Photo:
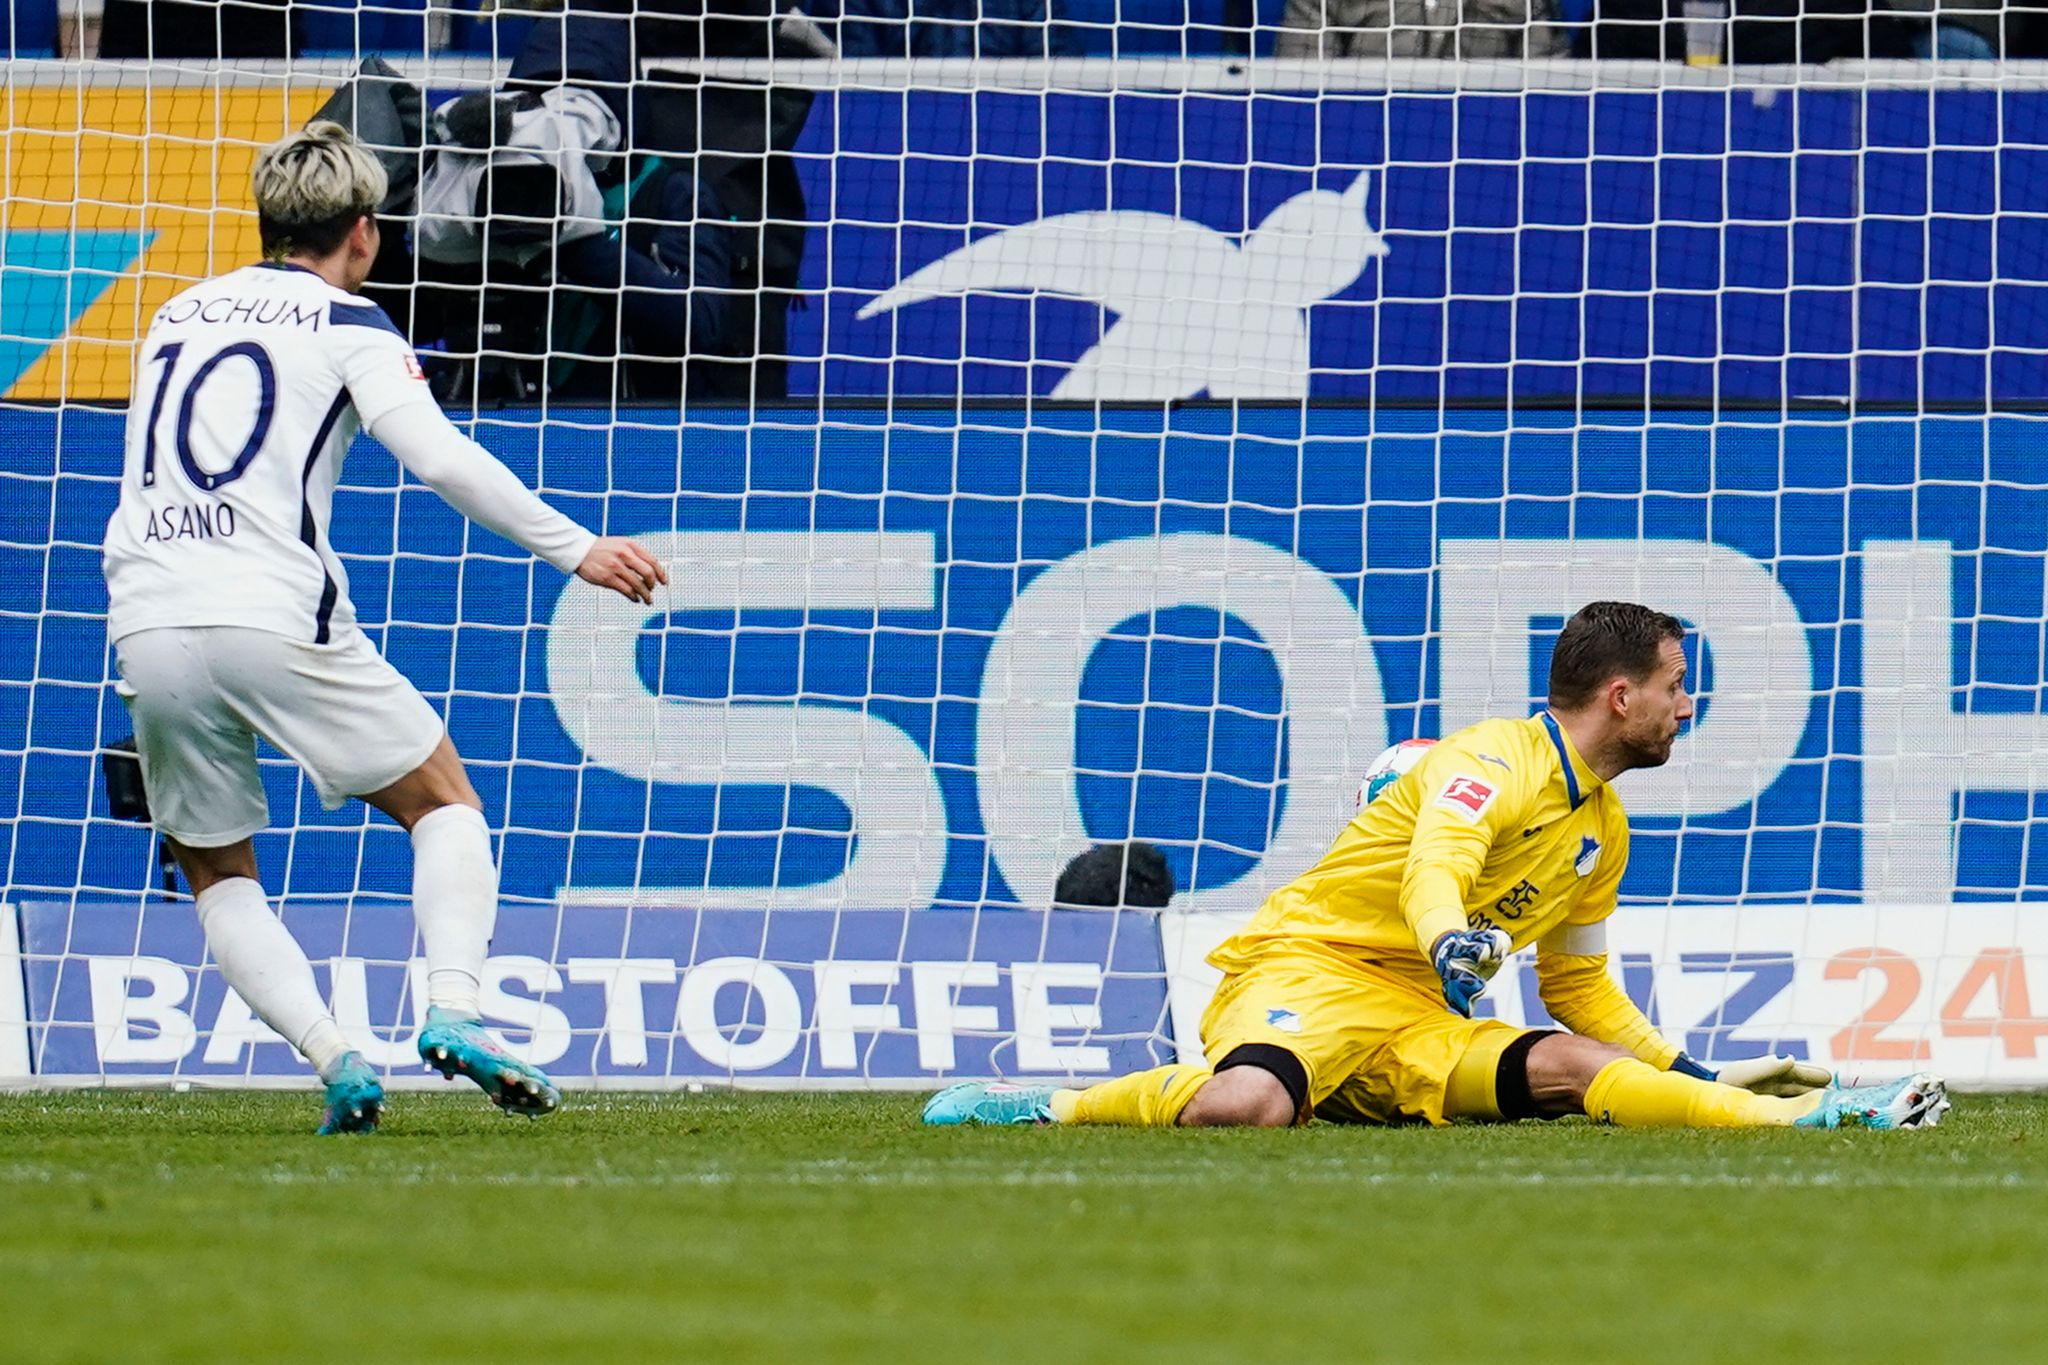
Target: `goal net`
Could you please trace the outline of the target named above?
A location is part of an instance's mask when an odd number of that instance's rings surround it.
[[[1671,1039],[1710,1062],[1787,1050],[1865,1075],[1932,1065],[1962,1083],[2047,1083],[2048,979],[2044,581],[2048,504],[2038,413],[2048,394],[2048,71],[2027,62],[1838,62],[1821,69],[1624,62],[1077,55],[991,59],[821,57],[800,33],[763,59],[658,60],[582,107],[539,78],[519,102],[510,15],[456,42],[438,10],[387,51],[397,83],[358,85],[357,114],[398,89],[421,95],[420,198],[389,213],[376,296],[408,328],[451,413],[547,498],[591,527],[638,537],[669,562],[670,588],[645,610],[564,577],[458,517],[365,438],[349,462],[332,527],[366,632],[444,712],[496,831],[504,905],[485,1000],[492,1023],[571,1084],[933,1085],[953,1076],[1099,1077],[1197,1053],[1207,948],[1317,858],[1350,815],[1358,775],[1386,743],[1537,706],[1554,632],[1587,599],[1633,597],[1686,619],[1701,711],[1668,767],[1621,780],[1634,826],[1612,965]],[[138,335],[177,290],[257,256],[247,177],[254,151],[328,106],[367,52],[359,32],[335,56],[247,61],[13,59],[6,70],[0,382],[0,1079],[300,1084],[309,1074],[222,984],[148,828],[109,807],[101,768],[129,727],[110,680],[98,546],[117,491]],[[265,879],[352,1033],[380,1065],[409,1071],[421,986],[406,836],[357,804],[327,812],[291,763],[263,749],[274,826],[255,840]],[[597,131],[565,153],[520,151],[529,120],[580,117]],[[1485,1008],[1542,1023],[1532,972],[1513,965]],[[426,186],[469,167],[490,193],[427,203]],[[1148,890],[1139,843],[1159,850],[1175,889],[1163,910]],[[1099,845],[1122,845],[1087,890],[1061,875]],[[498,150],[457,147],[461,95]]]

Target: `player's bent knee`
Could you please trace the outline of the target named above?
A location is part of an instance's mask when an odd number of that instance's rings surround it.
[[[1178,1123],[1184,1126],[1290,1126],[1298,1120],[1307,1098],[1308,1080],[1306,1069],[1296,1056],[1282,1048],[1263,1044],[1247,1044],[1232,1050],[1217,1066],[1215,1072],[1183,1110]]]
[[[1528,1111],[1510,1116],[1502,1105],[1504,1117],[1557,1117],[1582,1111],[1586,1092],[1595,1076],[1611,1062],[1632,1055],[1627,1048],[1567,1033],[1543,1032],[1523,1036],[1502,1055],[1503,1082],[1507,1082],[1510,1056],[1520,1051],[1519,1063]]]
[[[1272,1074],[1253,1067],[1212,1076],[1186,1105],[1177,1121],[1180,1126],[1203,1127],[1253,1126],[1258,1127],[1289,1126],[1296,1116],[1285,1088]]]
[[[459,805],[481,810],[481,802],[450,739],[444,735],[439,745],[424,763],[397,782],[378,791],[364,794],[362,799],[389,815],[408,831],[427,814],[446,806]]]

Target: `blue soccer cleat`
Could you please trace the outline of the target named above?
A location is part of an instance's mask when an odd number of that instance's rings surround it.
[[[1049,1103],[1055,1091],[1050,1087],[1032,1087],[990,1082],[965,1082],[950,1086],[933,1097],[923,1109],[922,1122],[936,1126],[1042,1124],[1057,1122]]]
[[[325,1087],[325,1109],[322,1122],[317,1131],[319,1135],[375,1132],[380,1119],[384,1096],[379,1078],[359,1052],[351,1051],[345,1055],[335,1076]]]
[[[451,1016],[437,1007],[430,1007],[416,1043],[422,1062],[445,1077],[465,1076],[480,1086],[493,1103],[506,1112],[536,1118],[554,1112],[560,1104],[560,1091],[542,1070],[508,1053],[476,1019]]]
[[[1824,1090],[1816,1110],[1795,1122],[1795,1127],[1829,1129],[1857,1127],[1882,1130],[1931,1128],[1937,1126],[1950,1107],[1943,1079],[1931,1074],[1921,1073],[1890,1083]]]

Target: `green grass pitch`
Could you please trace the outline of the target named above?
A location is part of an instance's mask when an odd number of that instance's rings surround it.
[[[1637,1133],[1567,1123],[1440,1131],[1316,1128],[1276,1132],[920,1129],[917,1098],[897,1095],[578,1095],[546,1123],[501,1120],[472,1096],[399,1094],[378,1136],[315,1140],[310,1093],[82,1093],[0,1096],[0,1357],[8,1361],[554,1361],[1145,1360],[1637,1361],[2038,1359],[2048,1326],[2048,1096],[1962,1096],[1944,1128],[1919,1134]]]

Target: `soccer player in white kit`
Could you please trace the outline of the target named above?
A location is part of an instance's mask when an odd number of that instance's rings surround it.
[[[547,1114],[560,1099],[546,1075],[502,1049],[479,1022],[480,978],[497,911],[497,875],[482,806],[434,708],[360,633],[327,528],[341,463],[360,424],[456,509],[567,572],[648,603],[666,570],[631,539],[595,536],[549,506],[439,411],[409,345],[380,307],[357,296],[380,246],[375,210],[387,187],[380,164],[340,125],[319,122],[265,150],[253,173],[264,261],[185,290],[154,314],[128,416],[122,491],[103,546],[120,691],[131,713],[153,818],[190,883],[207,946],[228,984],[315,1067],[327,1087],[321,1133],[375,1130],[385,1098],[375,1072],[349,1045],[319,993],[305,953],[272,910],[260,885],[250,836],[269,822],[253,748],[259,734],[300,764],[331,809],[354,795],[387,813],[412,835],[414,909],[428,969],[428,1012],[417,1039],[421,1058],[447,1076],[468,1075],[507,1113]]]

